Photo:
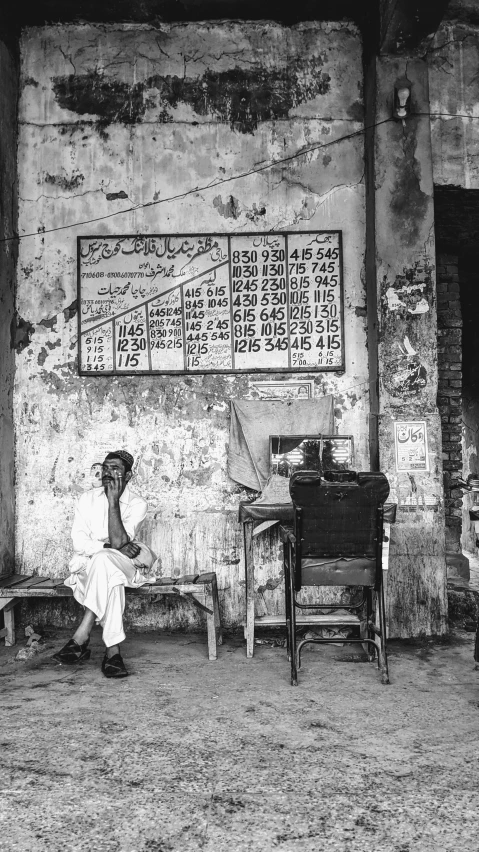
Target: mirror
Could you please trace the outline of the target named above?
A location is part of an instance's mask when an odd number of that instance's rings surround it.
[[[295,472],[299,470],[315,470],[320,472],[331,470],[347,470],[353,468],[353,436],[325,435],[303,435],[295,436],[275,435],[270,437],[270,473],[289,478]]]

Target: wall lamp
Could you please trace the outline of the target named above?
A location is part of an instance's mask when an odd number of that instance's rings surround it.
[[[405,75],[396,81],[394,88],[394,102],[393,117],[397,120],[401,121],[405,124],[405,119],[410,115],[411,109],[411,96],[412,84]]]

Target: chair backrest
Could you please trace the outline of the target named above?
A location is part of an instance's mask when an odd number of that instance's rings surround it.
[[[300,471],[292,475],[290,483],[290,492],[295,510],[295,519],[302,558],[313,557],[376,557],[378,553],[378,511],[389,495],[389,484],[384,474],[369,472],[341,472],[341,481],[330,481],[313,471]]]

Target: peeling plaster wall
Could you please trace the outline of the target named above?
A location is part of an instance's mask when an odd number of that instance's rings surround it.
[[[477,74],[479,62],[479,27],[458,21],[450,21],[442,25],[436,34],[428,53],[430,92],[431,130],[433,155],[434,182],[440,185],[447,184],[475,189],[479,188],[479,84]]]
[[[218,574],[224,623],[240,624],[244,613],[244,565],[237,507],[244,492],[226,474],[230,399],[254,396],[248,375],[224,376],[81,378],[77,375],[76,236],[85,234],[267,231],[273,229],[342,229],[344,246],[346,373],[314,373],[315,395],[335,394],[337,431],[354,435],[357,468],[368,469],[368,392],[364,260],[364,223],[363,140],[361,134],[253,174],[256,167],[306,148],[330,143],[362,129],[362,74],[360,37],[353,25],[304,23],[289,29],[273,23],[222,22],[175,25],[62,26],[28,30],[23,34],[19,145],[19,234],[34,234],[20,241],[18,311],[25,325],[25,346],[17,355],[15,406],[17,450],[17,568],[65,576],[70,552],[70,529],[75,496],[88,486],[88,469],[111,446],[125,446],[137,456],[136,487],[148,500],[150,508],[142,535],[162,557],[164,575],[213,570]],[[281,611],[279,543],[274,533],[258,543],[258,581],[270,612]],[[135,625],[182,625],[183,609],[146,608],[133,617]],[[161,204],[124,213],[118,212],[153,200]]]
[[[0,574],[9,574],[14,568],[14,450],[13,393],[14,353],[12,346],[12,325],[14,318],[15,281],[17,257],[17,243],[12,238],[15,232],[17,212],[16,177],[16,165],[18,78],[18,62],[4,43],[0,40],[0,111],[1,121],[0,144],[0,236],[2,241],[0,248],[0,451]]]
[[[440,417],[437,407],[437,329],[432,158],[429,123],[421,116],[429,111],[428,72],[426,63],[420,60],[382,57],[378,62],[377,121],[391,116],[394,81],[406,73],[413,85],[415,113],[405,122],[388,122],[378,127],[375,155],[376,177],[376,236],[378,281],[380,400],[379,421],[380,467],[388,476],[391,486],[391,498],[398,502],[397,522],[391,529],[390,565],[387,582],[389,635],[401,637],[446,633],[447,605]],[[397,473],[394,454],[394,421],[427,421],[430,471]]]

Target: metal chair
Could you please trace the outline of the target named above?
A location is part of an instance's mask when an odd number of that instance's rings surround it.
[[[297,640],[296,610],[322,610],[320,616],[313,616],[311,621],[301,616],[301,622],[332,628],[351,628],[356,636],[345,641],[366,644],[370,660],[376,655],[382,683],[389,684],[386,643],[386,630],[382,568],[383,505],[389,493],[389,485],[384,473],[357,473],[353,471],[329,472],[322,475],[312,471],[299,471],[291,476],[290,491],[294,508],[294,526],[285,541],[285,587],[288,654],[291,662],[291,684],[297,686],[297,672],[301,665],[301,650],[308,643],[328,644],[338,639],[318,637]],[[357,605],[300,603],[296,598],[303,586],[330,586],[363,587],[363,598]],[[366,609],[365,627],[361,630],[360,610]],[[347,615],[339,615],[337,611],[347,609]],[[373,618],[373,602],[376,612]]]

